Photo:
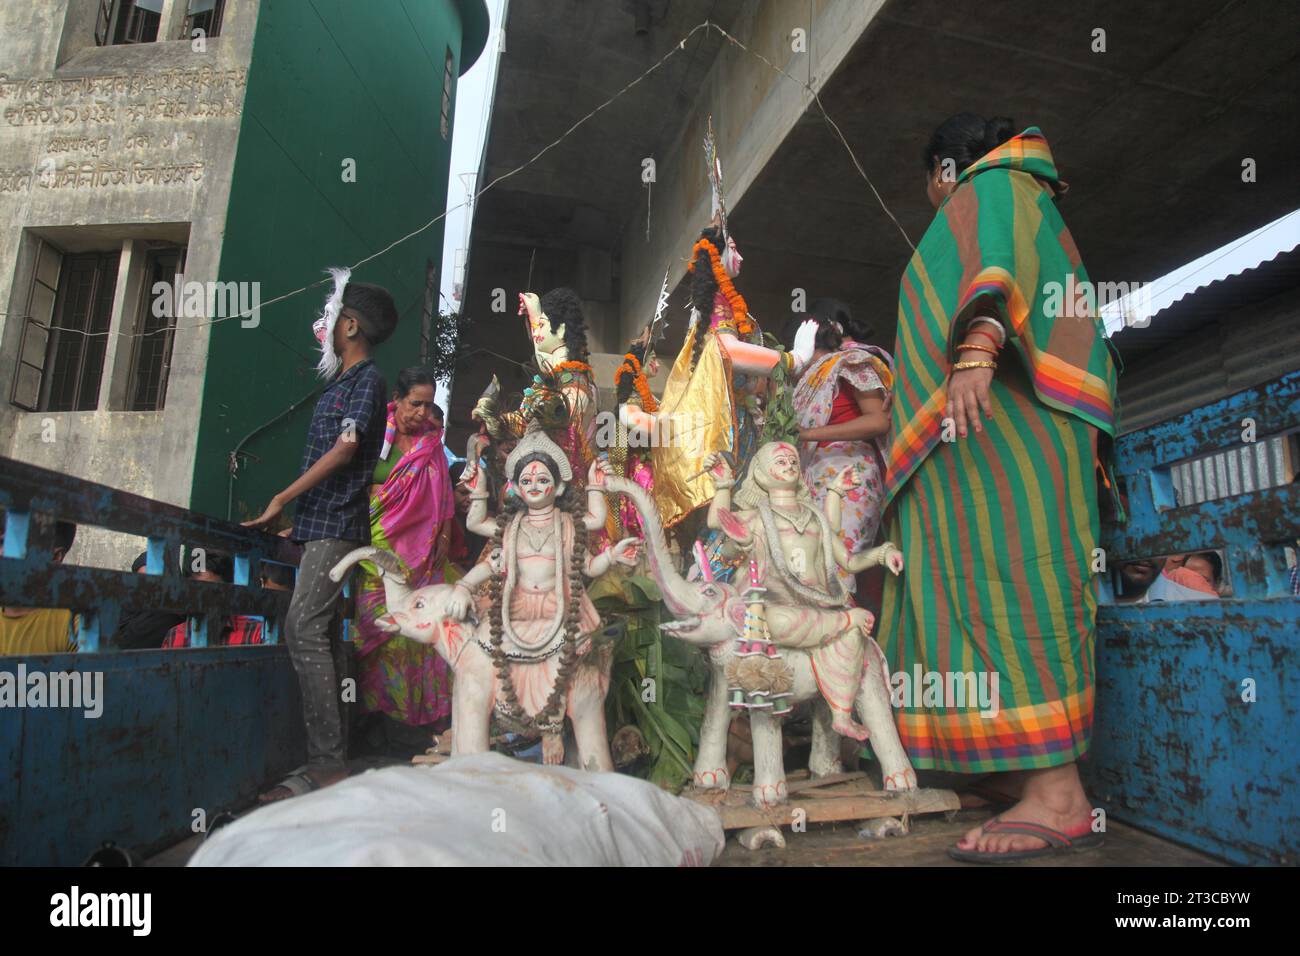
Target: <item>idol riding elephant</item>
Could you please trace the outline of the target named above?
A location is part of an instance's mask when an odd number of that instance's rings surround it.
[[[486,476],[476,468],[469,519],[471,530],[492,535],[494,551],[457,583],[411,590],[392,557],[373,548],[356,549],[330,572],[337,581],[358,561],[369,560],[381,570],[390,621],[382,624],[412,640],[434,645],[454,672],[452,709],[453,755],[487,751],[492,713],[509,727],[542,737],[545,763],[563,762],[563,720],[571,720],[581,765],[590,770],[613,771],[604,722],[604,699],[609,683],[613,646],[592,641],[601,622],[582,585],[582,576],[597,577],[615,564],[635,565],[639,542],[628,538],[594,556],[586,551],[586,533],[602,526],[605,516],[602,463],[593,464],[589,478],[587,514],[568,490],[572,475],[567,458],[540,428],[532,427],[506,462],[515,496],[491,528],[485,518]]]
[[[839,731],[828,697],[843,700],[862,717],[855,738],[869,738],[882,767],[886,790],[915,789],[915,774],[900,741],[891,710],[887,663],[877,644],[869,638],[873,615],[861,608],[829,608],[767,601],[765,608],[768,628],[792,674],[790,697],[793,702],[815,701],[812,751],[808,766],[815,777],[839,772]],[[644,533],[649,570],[660,586],[667,609],[677,620],[660,626],[667,634],[707,650],[711,680],[694,771],[695,786],[702,788],[727,788],[726,745],[730,713],[728,665],[735,662],[745,632],[747,601],[739,586],[712,580],[688,581],[673,566],[657,509],[647,493],[635,481],[609,476],[605,489],[628,496],[639,514]],[[752,712],[755,763],[754,804],[763,807],[785,802],[787,796],[782,753],[781,718],[761,709]],[[893,546],[881,546],[871,558],[883,562]]]

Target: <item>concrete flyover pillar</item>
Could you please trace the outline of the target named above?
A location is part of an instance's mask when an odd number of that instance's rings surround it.
[[[733,208],[813,101],[809,92],[748,52],[725,43],[690,108],[683,116],[666,155],[654,157],[657,169],[650,240],[641,230],[628,229],[623,240],[620,315],[621,339],[631,339],[653,315],[665,267],[670,266],[669,285],[672,289],[685,274],[685,258],[701,227],[708,221],[710,201],[702,148],[709,114],[713,117],[729,207]],[[885,0],[825,0],[808,5],[781,0],[761,0],[749,7],[731,32],[741,42],[816,91],[820,89],[885,4]]]

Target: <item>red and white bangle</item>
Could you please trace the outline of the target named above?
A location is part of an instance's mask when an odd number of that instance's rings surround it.
[[[977,316],[971,319],[967,327],[968,331],[973,329],[979,322],[991,327],[996,332],[998,348],[1005,347],[1007,339],[1007,334],[1005,328],[999,320],[989,317],[981,316]]]

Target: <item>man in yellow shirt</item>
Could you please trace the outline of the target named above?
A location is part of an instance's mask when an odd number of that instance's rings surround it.
[[[62,609],[3,607],[0,611],[0,655],[29,655],[74,652],[78,650],[77,638],[80,628],[80,618],[71,611]],[[55,524],[53,558],[55,562],[63,562],[75,539],[76,525],[70,522],[60,521]]]

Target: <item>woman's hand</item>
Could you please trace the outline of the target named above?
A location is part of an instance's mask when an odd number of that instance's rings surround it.
[[[993,417],[989,395],[989,388],[995,370],[988,368],[974,368],[953,371],[949,379],[944,417],[954,420],[959,438],[966,438],[968,425],[978,433],[983,431],[980,419],[981,410],[989,419]]]

